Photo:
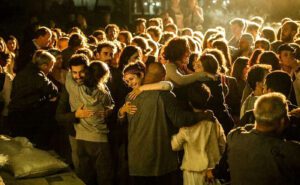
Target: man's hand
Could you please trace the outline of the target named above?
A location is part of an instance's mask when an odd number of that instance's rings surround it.
[[[84,109],[84,105],[81,106],[81,107],[76,110],[75,115],[76,118],[87,118],[93,116],[95,113],[96,112],[85,108]]]
[[[126,102],[121,108],[120,112],[123,113],[127,113],[132,115],[137,111],[137,107],[136,106],[131,104],[131,102]]]

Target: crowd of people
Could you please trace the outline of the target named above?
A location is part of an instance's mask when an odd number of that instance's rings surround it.
[[[104,30],[98,28],[90,35],[85,35],[79,27],[74,27],[67,33],[58,28],[50,29],[45,26],[38,27],[34,32],[34,36],[19,46],[17,37],[10,36],[5,40],[0,36],[0,45],[1,133],[14,137],[19,136],[27,137],[37,148],[48,150],[54,150],[64,158],[87,185],[118,185],[179,184],[190,185],[230,183],[234,185],[241,184],[258,184],[266,185],[299,184],[300,160],[300,120],[299,116],[300,94],[300,27],[298,22],[289,18],[282,19],[279,31],[265,26],[264,20],[257,16],[249,19],[235,18],[228,23],[231,29],[226,31],[223,27],[210,28],[204,32],[196,31],[203,21],[200,7],[194,7],[191,17],[183,19],[183,15],[176,5],[179,1],[174,0],[168,17],[147,19],[139,18],[135,21],[136,30],[132,33],[127,30],[120,30],[116,24],[108,24]]]

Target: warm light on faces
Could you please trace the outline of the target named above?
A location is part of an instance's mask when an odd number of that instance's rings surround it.
[[[46,35],[40,37],[41,42],[39,43],[41,43],[41,47],[44,48],[48,47],[51,42],[51,33],[47,33]]]
[[[58,41],[57,45],[59,50],[62,51],[68,47],[68,40],[58,40]]]
[[[142,59],[141,54],[140,56],[139,52],[137,52],[131,56],[128,61],[128,63],[133,63],[137,61]]]
[[[200,60],[197,60],[193,62],[193,68],[195,72],[202,72],[203,70],[203,68]]]
[[[113,49],[110,47],[105,47],[101,49],[100,53],[97,53],[96,56],[97,59],[104,62],[109,65],[111,62],[113,58]]]
[[[124,81],[128,86],[129,87],[133,89],[137,88],[141,86],[142,82],[143,73],[140,74],[142,74],[140,78],[138,75],[130,73],[125,73],[123,79]]]
[[[189,62],[189,58],[191,53],[189,52],[191,51],[189,51],[185,52],[185,54],[183,56],[182,60],[182,64],[186,64],[186,66]]]
[[[108,32],[107,36],[109,40],[113,41],[113,40],[117,39],[118,33],[116,28],[110,28],[108,31]]]
[[[291,67],[291,64],[296,60],[293,53],[290,51],[283,51],[280,53],[280,57],[281,63],[284,67],[285,66]]]
[[[234,35],[240,35],[242,33],[242,29],[239,25],[235,24],[231,25],[231,31],[233,34]]]
[[[14,52],[16,50],[16,46],[17,46],[16,40],[8,40],[7,45],[7,49],[8,47],[9,51]]]
[[[126,44],[126,39],[124,35],[119,34],[118,38],[118,42],[119,41],[122,43]]]
[[[52,61],[51,61],[47,64],[43,64],[40,69],[46,74],[44,75],[48,75],[51,71],[52,73],[53,66],[54,68],[54,63],[56,62]]]
[[[245,39],[240,39],[239,45],[240,49],[244,51],[248,49],[249,47],[250,49],[250,45],[249,42]]]
[[[84,80],[85,74],[85,66],[83,65],[79,65],[81,66],[71,66],[71,72],[73,80],[79,85],[82,85]]]
[[[292,32],[292,28],[288,25],[284,25],[282,28],[281,36],[281,40],[285,42],[293,41],[291,40],[293,39],[292,36],[293,38]]]

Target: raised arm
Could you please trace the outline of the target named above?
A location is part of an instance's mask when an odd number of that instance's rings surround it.
[[[173,84],[169,81],[160,81],[160,82],[149,84],[145,84],[137,88],[133,89],[133,91],[129,93],[129,99],[133,100],[134,99],[141,93],[144,91],[157,90],[167,91],[171,91],[173,88]]]
[[[174,83],[175,86],[182,86],[190,84],[197,81],[204,81],[209,79],[207,73],[203,72],[199,72],[191,74],[185,75],[180,74],[180,73],[177,69],[176,65],[172,64],[166,64],[166,79],[169,80]]]

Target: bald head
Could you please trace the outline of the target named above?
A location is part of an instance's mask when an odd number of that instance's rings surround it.
[[[160,63],[154,62],[155,63],[151,63],[147,66],[144,81],[143,83],[146,84],[155,83],[161,81],[165,79],[166,71],[164,65]]]

